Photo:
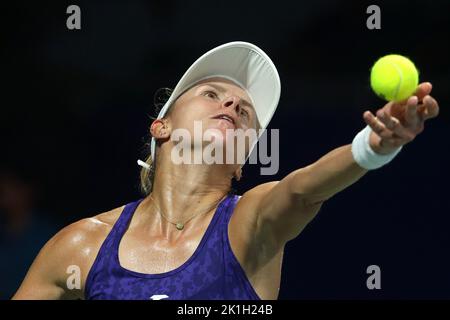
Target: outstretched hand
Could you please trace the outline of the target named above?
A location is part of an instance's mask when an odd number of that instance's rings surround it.
[[[387,154],[392,152],[399,147],[404,145],[414,140],[416,136],[424,130],[424,121],[434,118],[439,114],[439,107],[437,101],[430,95],[432,88],[431,82],[420,83],[415,94],[406,100],[399,102],[390,102],[376,112],[376,116],[369,111],[365,111],[363,115],[364,121],[371,127],[372,131],[369,142],[371,147],[376,153],[383,154]]]

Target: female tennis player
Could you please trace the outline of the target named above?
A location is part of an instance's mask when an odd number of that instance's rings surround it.
[[[149,158],[145,161],[141,181],[145,196],[141,199],[90,218],[83,219],[64,228],[43,246],[13,299],[277,299],[279,291],[284,247],[287,242],[295,238],[316,215],[325,201],[357,181],[368,172],[388,164],[402,148],[424,130],[424,122],[439,115],[438,103],[430,95],[431,83],[420,83],[414,96],[400,103],[388,103],[374,114],[364,111],[363,118],[367,126],[357,134],[351,143],[333,150],[309,166],[295,170],[281,180],[258,185],[239,196],[231,192],[232,179],[241,179],[241,163],[208,164],[204,161],[198,164],[174,163],[171,152],[176,144],[172,138],[180,128],[194,135],[194,122],[201,122],[204,131],[211,129],[222,133],[228,130],[266,128],[278,104],[281,86],[277,70],[268,56],[256,46],[243,42],[231,42],[215,48],[201,56],[184,74],[149,129],[152,138]],[[247,157],[253,145],[245,148]],[[192,142],[191,150],[200,147]]]

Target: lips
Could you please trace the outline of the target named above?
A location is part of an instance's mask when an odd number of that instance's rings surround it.
[[[220,114],[218,115],[213,117],[213,119],[220,119],[225,120],[229,122],[234,125],[235,125],[235,121],[232,116],[225,114]]]

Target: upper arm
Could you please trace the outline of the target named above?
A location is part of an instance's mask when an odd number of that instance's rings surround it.
[[[281,181],[262,185],[251,190],[252,198],[255,203],[258,220],[257,232],[263,236],[273,235],[275,241],[280,241],[282,244],[296,237],[311,220],[316,216],[324,201],[353,184],[369,171],[362,168],[355,162],[351,149],[351,143],[335,149],[328,153],[312,164],[292,172]]]
[[[83,298],[82,288],[69,290],[66,284],[68,277],[72,274],[68,273],[68,267],[74,265],[79,267],[81,271],[81,276],[87,274],[87,266],[95,257],[93,248],[99,245],[95,243],[96,226],[92,219],[84,219],[66,227],[60,231],[51,239],[42,248],[32,264],[20,287],[12,299],[24,299],[28,300],[43,299],[68,299]]]
[[[51,239],[42,248],[32,264],[18,290],[12,299],[28,299],[32,300],[37,299],[61,299],[64,295],[64,289],[59,284],[61,276],[61,273],[57,265],[58,260],[58,247],[63,240],[60,232]]]
[[[285,243],[298,236],[306,226],[316,215],[319,211],[322,205],[322,201],[315,202],[308,196],[306,191],[293,193],[291,185],[294,175],[296,179],[301,178],[301,169],[290,174],[280,181],[275,181],[259,185],[243,195],[243,199],[254,213],[255,219],[253,224],[255,229],[254,233],[258,239],[268,239],[273,242],[279,247],[283,247]]]

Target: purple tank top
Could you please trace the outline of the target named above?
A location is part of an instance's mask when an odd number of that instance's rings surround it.
[[[191,257],[179,267],[168,272],[156,274],[147,274],[136,272],[124,268],[119,264],[118,251],[119,245],[122,238],[141,199],[126,205],[123,211],[103,243],[86,279],[85,292],[86,299],[154,300],[165,299],[178,300],[182,299],[207,300],[212,299],[235,300],[256,300],[260,299],[249,281],[244,271],[231,249],[227,231],[229,222],[237,202],[241,196],[229,194],[218,206],[198,246]]]

